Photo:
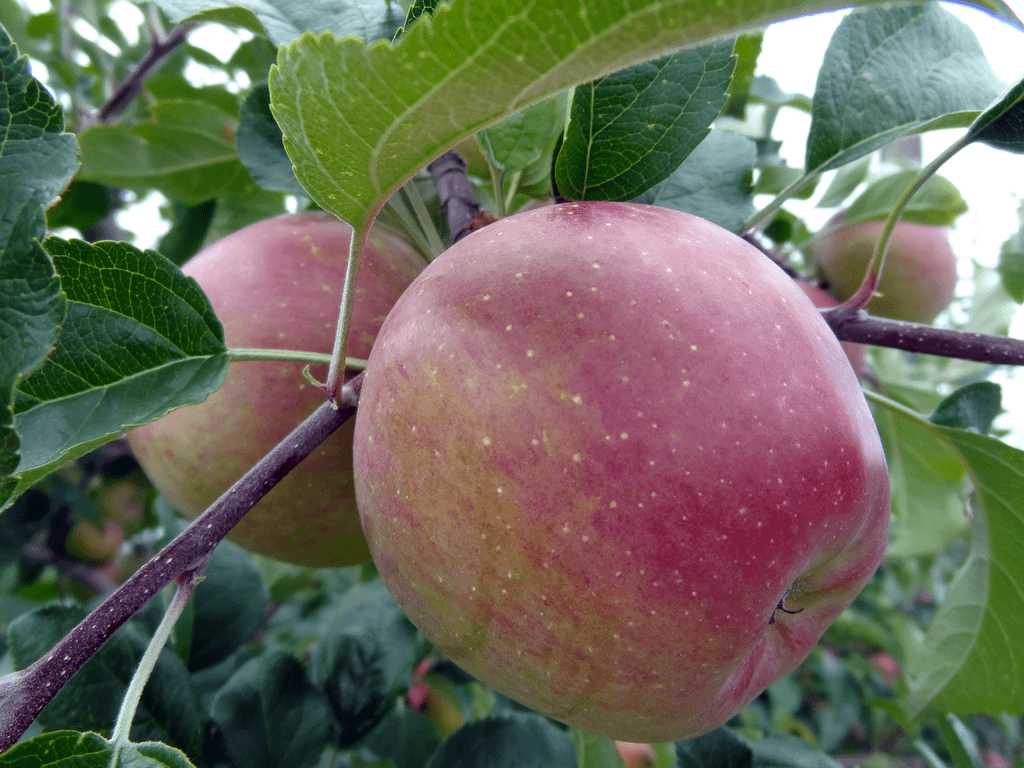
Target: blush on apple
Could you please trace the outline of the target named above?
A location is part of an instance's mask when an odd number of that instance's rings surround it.
[[[274,217],[242,229],[204,249],[182,268],[199,282],[224,325],[227,344],[233,348],[275,348],[329,353],[332,347],[352,228],[332,215],[320,211]],[[302,377],[302,363],[271,361],[232,362],[225,384],[202,404],[178,409],[161,419],[131,431],[127,438],[146,474],[176,509],[195,517],[325,400],[324,394]],[[228,537],[249,550],[289,562],[316,567],[349,565],[369,558],[359,522],[354,495],[351,465],[353,423],[349,421],[316,450],[248,513]],[[427,263],[417,250],[395,231],[375,225],[362,252],[348,350],[349,356],[365,358],[390,307]],[[317,365],[313,373],[323,378],[327,368]]]
[[[504,219],[461,240],[428,267],[394,306],[371,353],[356,419],[354,454],[356,490],[363,527],[376,565],[399,604],[440,651],[485,683],[540,712],[614,739],[635,742],[671,742],[709,731],[726,721],[771,683],[795,668],[877,568],[886,543],[889,517],[887,472],[880,439],[852,368],[837,340],[800,288],[756,248],[702,218],[649,206],[592,202],[551,206]]]

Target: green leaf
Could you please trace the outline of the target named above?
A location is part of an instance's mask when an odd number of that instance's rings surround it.
[[[983,381],[968,385],[954,392],[942,401],[930,418],[934,424],[987,434],[991,428],[993,421],[1001,411],[1001,386],[992,382]]]
[[[575,751],[577,768],[624,768],[624,763],[618,752],[615,742],[610,738],[583,731],[575,727],[569,727]]]
[[[901,220],[927,225],[950,226],[968,207],[955,185],[942,176],[932,175],[909,201]],[[882,220],[888,217],[898,198],[917,177],[918,171],[912,169],[897,172],[874,182],[850,205],[843,217],[843,224]]]
[[[211,716],[223,735],[227,751],[235,765],[251,768],[276,768],[283,766],[302,768],[316,765],[327,742],[331,726],[330,709],[324,694],[313,686],[300,662],[285,651],[271,650],[241,666],[217,694],[211,705]]]
[[[548,768],[576,768],[573,742],[568,734],[550,721],[535,715],[522,714],[488,717],[467,723],[442,744],[425,764],[423,768],[519,768],[523,766],[544,766]]]
[[[1008,87],[998,100],[981,114],[977,118],[970,128],[967,135],[970,140],[979,141],[999,149],[1017,153],[1024,153],[1024,78]]]
[[[506,176],[526,170],[546,153],[550,156],[556,140],[564,128],[567,98],[562,93],[557,96],[547,98],[520,111],[479,132],[477,136],[481,149],[490,162],[498,168],[502,169]]]
[[[584,0],[550,3],[515,0],[500,3],[494,1],[441,5],[431,19],[422,18],[408,28],[394,46],[381,41],[368,46],[358,39],[306,34],[282,49],[270,77],[272,107],[300,182],[317,204],[355,226],[367,225],[385,200],[419,169],[466,136],[545,97],[590,80],[700,43],[708,38],[762,26],[781,19],[844,6],[839,0],[791,0],[769,5],[751,0],[726,3],[704,0],[628,0],[624,3],[599,5]],[[1015,18],[1000,0],[977,0],[972,4]],[[367,89],[366,83],[387,83],[387,88]]]
[[[269,591],[259,572],[246,551],[229,541],[222,541],[214,551],[210,562],[203,571],[203,579],[196,587],[190,603],[192,621],[187,666],[193,672],[223,661],[242,644],[252,638],[254,632],[263,624],[270,601]]]
[[[236,143],[241,160],[257,183],[265,189],[305,195],[305,191],[295,178],[291,160],[285,151],[282,133],[270,110],[270,93],[268,83],[255,84],[242,105]]]
[[[876,411],[876,420],[886,453],[889,470],[892,513],[887,554],[891,557],[923,556],[944,549],[955,536],[963,532],[966,522],[963,487],[964,469],[957,456],[944,441],[916,422],[885,411]]]
[[[123,744],[117,751],[117,760],[112,762],[115,752],[114,744],[96,733],[63,730],[44,734],[17,744],[0,756],[0,767],[23,768],[28,765],[34,768],[195,768],[183,753],[161,742],[148,742]]]
[[[50,238],[44,243],[52,255],[69,304],[55,351],[16,389],[15,427],[22,442],[20,462],[15,473],[18,493],[61,465],[120,434],[126,427],[147,423],[177,407],[202,401],[224,381],[228,363],[222,328],[203,292],[171,263],[152,251],[140,251],[125,243],[105,242],[94,244]]]
[[[425,759],[435,751],[443,741],[436,725],[424,714],[407,706],[401,701],[390,711],[373,731],[359,742],[360,753],[372,752],[379,762],[389,761],[397,768],[422,768]]]
[[[725,727],[721,727],[704,735],[678,742],[676,748],[678,768],[703,768],[713,766],[717,768],[754,768],[753,752],[747,740]]]
[[[154,188],[189,205],[195,205],[215,196],[248,193],[258,188],[241,162],[235,144],[236,118],[207,102],[184,100],[159,101],[152,106],[150,119],[133,127],[122,125],[93,125],[79,135],[82,154],[81,178],[145,192]]]
[[[995,99],[1005,86],[990,67],[972,30],[936,2],[922,4],[889,6],[855,11],[842,20],[832,38],[819,73],[813,101],[811,127],[807,141],[805,165],[807,172],[831,170],[867,154],[903,135],[935,128],[966,126]]]
[[[148,639],[134,624],[128,624],[117,631],[56,695],[38,717],[37,722],[47,729],[74,729],[84,731],[108,732],[115,723],[123,696],[148,643]],[[201,757],[206,718],[185,666],[171,652],[163,651],[144,691],[131,731],[133,740],[156,740],[171,743],[196,759]],[[46,653],[87,615],[85,610],[77,606],[51,604],[26,613],[11,622],[8,631],[11,655],[17,668],[24,668]]]
[[[999,258],[998,271],[1002,284],[1009,295],[1019,304],[1024,302],[1024,203],[1017,210],[1019,229],[1001,244]]]
[[[866,180],[871,162],[868,156],[840,168],[836,173],[829,185],[815,207],[820,208],[833,208],[838,206],[850,196],[860,184]]]
[[[47,211],[47,224],[50,228],[71,227],[84,231],[93,226],[109,214],[114,208],[116,201],[116,193],[105,185],[75,179],[63,193],[59,202]]]
[[[392,704],[392,696],[397,690],[408,686],[414,661],[415,629],[395,603],[380,580],[349,590],[340,610],[332,619],[314,653],[311,664],[311,678],[325,690],[340,729],[339,744],[349,746],[368,733],[380,722]]]
[[[575,200],[631,200],[669,176],[709,133],[711,124],[725,106],[736,59],[734,55],[735,41],[726,39],[629,68],[575,88],[569,123],[555,163],[555,182],[562,197]]]
[[[64,131],[63,114],[59,105],[39,81],[31,76],[27,57],[21,56],[5,30],[0,28],[0,132],[3,137],[0,147],[0,200],[7,211],[15,210],[33,197],[46,207],[55,201],[78,168],[76,139],[73,135]]]
[[[276,46],[287,44],[306,31],[330,31],[341,37],[352,35],[366,40],[391,39],[405,20],[405,13],[387,0],[261,0],[244,0],[229,3],[224,0],[158,0],[157,4],[175,23],[188,19],[213,21],[242,26],[254,32],[267,35]]]
[[[1016,671],[1024,667],[1024,649],[1017,640],[1024,632],[1024,577],[1018,564],[1024,543],[1024,453],[994,438],[964,430],[934,425],[901,404],[872,393],[868,398],[889,410],[894,418],[914,422],[945,442],[957,455],[974,482],[971,553],[957,575],[920,643],[904,649],[906,692],[901,704],[912,719],[927,709],[958,714],[1024,713],[1024,682]]]
[[[745,113],[745,109],[755,77],[758,59],[763,45],[763,32],[739,35],[736,40],[735,51],[737,58],[735,69],[729,88],[729,100],[724,110],[725,114],[742,119]]]
[[[638,197],[636,202],[681,210],[709,220],[733,232],[737,232],[754,210],[752,191],[752,172],[756,157],[756,145],[752,140],[727,130],[713,130],[693,151],[673,174]]]

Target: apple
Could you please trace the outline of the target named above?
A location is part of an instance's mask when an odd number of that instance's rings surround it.
[[[839,302],[825,291],[817,287],[801,281],[797,281],[798,286],[817,308],[824,309],[838,306]],[[864,345],[851,342],[840,342],[843,349],[854,371],[860,376],[863,372],[865,365],[866,349]]]
[[[395,304],[370,355],[356,419],[354,465],[360,516],[375,564],[398,603],[438,650],[484,683],[547,715],[619,741],[674,742],[713,730],[798,664],[875,571],[886,544],[889,517],[888,478],[880,439],[856,377],[835,336],[799,287],[756,248],[706,220],[680,212],[627,203],[585,202],[551,206],[503,219],[464,238],[433,262]]]
[[[893,231],[884,268],[875,290],[877,294],[865,308],[875,316],[928,324],[951,303],[957,282],[956,257],[950,242],[948,227],[899,222]],[[837,297],[843,301],[853,295],[862,283],[884,226],[882,221],[862,222],[831,228],[842,219],[840,214],[825,227],[824,234],[811,239],[811,251]]]
[[[205,248],[184,266],[183,271],[198,281],[224,325],[227,344],[233,348],[277,348],[329,353],[332,348],[351,235],[350,227],[332,215],[320,211],[279,216],[250,225]],[[142,468],[175,509],[196,517],[325,399],[323,392],[302,377],[302,362],[232,362],[225,384],[202,404],[177,409],[161,419],[131,431],[127,438]],[[366,561],[369,556],[360,528],[353,488],[351,457],[354,424],[350,420],[261,500],[232,531],[230,538],[247,549],[280,560],[313,567],[346,565]],[[362,253],[348,349],[349,356],[366,358],[382,321],[397,298],[427,264],[422,255],[396,231],[375,225]],[[323,380],[326,366],[312,369]]]
[[[101,566],[111,562],[118,553],[121,546],[126,540],[126,536],[121,526],[112,521],[107,521],[99,525],[89,520],[80,520],[72,526],[64,542],[64,550],[71,559],[91,565]]]

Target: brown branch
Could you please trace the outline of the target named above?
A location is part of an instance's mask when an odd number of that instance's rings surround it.
[[[441,210],[448,220],[451,244],[470,234],[472,224],[481,213],[481,209],[468,177],[465,160],[453,149],[442,155],[426,167],[439,194]]]
[[[820,312],[840,340],[894,348],[910,352],[922,353],[1000,365],[1024,365],[1024,341],[1003,336],[936,327],[930,325],[873,317],[862,310],[858,312],[839,307]]]
[[[102,124],[109,122],[121,114],[142,89],[143,83],[150,73],[165,56],[185,42],[188,34],[200,24],[196,22],[188,22],[177,26],[162,38],[155,30],[150,48],[125,79],[120,83],[111,96],[94,116],[94,122]]]
[[[347,404],[355,395],[347,395],[346,404],[338,408],[329,403],[322,405],[254,466],[178,536],[141,568],[45,655],[27,668],[0,679],[0,753],[11,747],[61,688],[107,640],[121,626],[166,585],[207,557],[235,524],[294,467],[355,413],[355,406]],[[357,392],[362,373],[344,387]]]

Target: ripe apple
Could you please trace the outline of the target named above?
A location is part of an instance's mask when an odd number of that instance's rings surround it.
[[[804,282],[797,281],[798,286],[817,308],[822,309],[838,306],[839,302],[822,289]],[[851,342],[840,342],[843,349],[853,369],[858,376],[862,374],[865,366],[866,350],[864,345]]]
[[[205,248],[182,268],[200,283],[225,327],[227,345],[234,348],[273,348],[331,352],[351,233],[349,226],[328,213],[309,212],[277,217],[250,225]],[[131,431],[127,437],[145,473],[176,509],[195,517],[325,400],[322,392],[303,378],[301,362],[233,362],[223,387],[201,404],[175,410],[162,419]],[[354,496],[351,465],[353,424],[349,421],[254,507],[229,535],[245,548],[277,559],[308,566],[339,566],[365,561],[369,556],[360,527]],[[349,341],[349,356],[366,358],[381,323],[397,298],[427,263],[417,250],[395,231],[375,225],[363,251]],[[323,379],[327,370],[314,367],[314,374]]]
[[[923,323],[931,323],[952,301],[957,281],[956,260],[950,241],[948,227],[899,222],[893,232],[884,268],[876,288],[877,294],[866,307],[869,313],[881,317]],[[831,221],[824,234],[811,240],[812,254],[828,279],[836,296],[843,301],[853,295],[862,283],[884,225],[881,221],[854,223],[828,231],[841,218],[841,214]]]
[[[361,519],[375,564],[400,606],[440,651],[486,684],[541,712],[619,741],[677,742],[717,727],[800,662],[875,570],[886,544],[889,515],[887,472],[880,439],[852,369],[833,333],[795,283],[757,249],[708,221],[679,212],[633,204],[592,202],[560,204],[509,217],[465,237],[428,267],[394,306],[371,353],[356,419],[354,462]]]

